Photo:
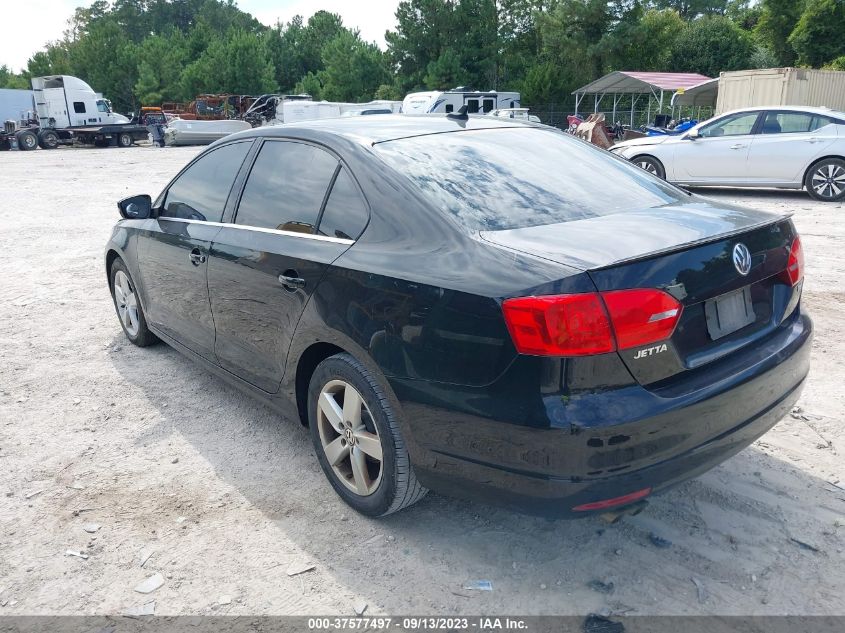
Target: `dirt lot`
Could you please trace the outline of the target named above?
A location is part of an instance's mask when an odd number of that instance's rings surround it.
[[[652,502],[642,515],[608,527],[596,519],[553,522],[430,494],[420,505],[382,521],[353,514],[331,490],[319,469],[306,432],[225,385],[165,345],[140,350],[125,342],[107,291],[101,252],[117,215],[115,200],[130,193],[156,193],[198,148],[69,150],[0,153],[0,586],[0,614],[108,614],[155,600],[156,614],[352,614],[356,603],[367,602],[367,613],[411,614],[581,614],[592,611],[639,614],[845,614],[845,435],[842,424],[845,407],[845,211],[841,205],[814,203],[802,193],[711,191],[705,195],[761,208],[794,211],[807,256],[805,303],[817,323],[812,374],[797,412],[728,463]],[[159,572],[165,583],[147,596],[133,590],[139,582]],[[466,591],[461,586],[478,578],[492,581],[493,591]],[[291,578],[290,565],[312,563],[316,569]],[[595,579],[614,587],[606,594],[587,585]]]

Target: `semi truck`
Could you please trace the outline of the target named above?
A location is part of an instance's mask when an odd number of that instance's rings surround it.
[[[33,109],[18,121],[6,120],[0,133],[0,151],[16,148],[27,151],[40,147],[44,149],[54,149],[63,144],[71,144],[75,141],[102,147],[110,146],[129,147],[136,141],[148,138],[148,131],[146,126],[131,124],[128,118],[112,111],[109,101],[101,97],[85,82],[78,78],[66,75],[54,75],[32,78],[33,98]]]

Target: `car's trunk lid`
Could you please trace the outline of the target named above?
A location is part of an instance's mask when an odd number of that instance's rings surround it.
[[[786,266],[795,231],[787,217],[697,200],[688,204],[639,210],[551,225],[483,233],[482,238],[495,244],[559,262],[587,271],[600,292],[637,288],[655,288],[667,291],[684,306],[674,334],[666,341],[622,350],[618,352],[636,380],[642,384],[658,386],[736,351],[771,332],[795,308],[797,292],[779,278]],[[737,244],[744,244],[752,256],[750,270],[742,275],[734,262],[733,251]]]

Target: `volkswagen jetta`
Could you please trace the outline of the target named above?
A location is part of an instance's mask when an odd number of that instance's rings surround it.
[[[804,256],[791,219],[700,199],[571,136],[539,125],[486,117],[399,115],[328,120],[240,132],[211,145],[182,170],[154,201],[147,194],[125,199],[104,257],[107,277],[122,328],[131,342],[144,347],[160,339],[309,429],[320,465],[337,494],[362,514],[385,515],[412,504],[430,489],[549,514],[577,516],[640,504],[646,497],[703,472],[744,448],[775,424],[797,400],[807,374],[812,325],[800,307]]]

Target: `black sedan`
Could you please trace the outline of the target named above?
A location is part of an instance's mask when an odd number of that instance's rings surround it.
[[[807,375],[812,325],[800,304],[804,262],[799,238],[789,217],[718,204],[684,192],[617,157],[548,127],[486,117],[396,116],[346,118],[251,130],[224,138],[205,150],[176,176],[155,201],[144,195],[125,199],[104,256],[109,286],[125,335],[139,347],[162,340],[309,429],[320,463],[335,491],[364,515],[386,515],[412,504],[430,489],[549,514],[579,517],[596,511],[635,511],[648,496],[705,471],[739,451],[773,426],[797,400]]]

